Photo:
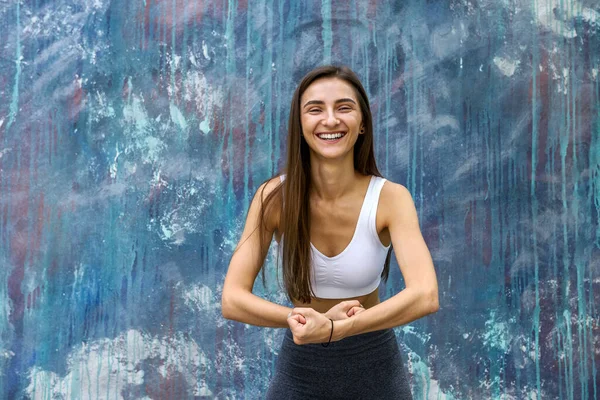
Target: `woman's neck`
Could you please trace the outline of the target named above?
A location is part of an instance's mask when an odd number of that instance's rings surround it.
[[[356,181],[360,178],[361,174],[354,170],[353,159],[349,158],[341,162],[338,160],[315,161],[311,162],[311,190],[319,199],[329,201],[338,199],[351,192],[356,189]]]

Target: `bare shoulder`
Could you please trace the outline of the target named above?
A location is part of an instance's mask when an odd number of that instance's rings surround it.
[[[280,187],[280,185],[282,182],[280,176],[275,176],[277,177],[272,178],[261,184],[257,190],[257,194],[261,193],[261,199],[264,201],[269,194],[275,190]]]
[[[387,227],[392,220],[396,220],[415,215],[415,207],[413,198],[410,192],[404,185],[388,180],[386,180],[381,191],[379,205]]]
[[[281,179],[278,175],[261,184],[257,190],[255,197],[257,199],[261,199],[260,203],[265,206],[264,210],[265,214],[265,220],[268,231],[273,231],[277,229],[279,225],[282,203]],[[268,199],[272,193],[272,197],[269,201]],[[280,193],[277,193],[278,189]]]
[[[412,202],[412,196],[408,189],[404,185],[388,180],[387,179],[383,186],[381,193],[381,203],[385,202],[386,205],[398,205],[397,202],[403,202],[408,201]]]

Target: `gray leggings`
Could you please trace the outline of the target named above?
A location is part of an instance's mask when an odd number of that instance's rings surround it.
[[[348,337],[324,347],[319,344],[295,345],[291,331],[287,328],[277,360],[275,373],[266,396],[267,400],[318,399],[412,399],[409,383],[404,368],[395,335],[392,328]]]

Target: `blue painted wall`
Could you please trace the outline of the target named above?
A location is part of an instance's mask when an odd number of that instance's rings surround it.
[[[220,294],[229,259],[240,235],[249,201],[256,187],[282,166],[289,101],[297,80],[313,66],[330,62],[347,64],[357,71],[370,95],[375,119],[377,159],[384,176],[411,189],[438,274],[441,308],[437,314],[397,329],[416,398],[599,399],[600,387],[600,6],[593,0],[429,1],[351,1],[16,0],[0,2],[0,394],[2,398],[186,399],[191,398],[261,398],[273,372],[283,331],[224,321],[220,314]],[[273,255],[267,260],[268,286],[256,283],[256,293],[285,304],[285,296],[277,287]],[[403,288],[395,260],[390,279],[381,290],[386,299]]]

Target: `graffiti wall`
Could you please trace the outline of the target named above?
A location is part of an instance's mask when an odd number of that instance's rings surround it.
[[[441,308],[437,314],[395,329],[416,399],[600,399],[600,7],[595,0],[452,0],[446,1],[134,0],[8,0],[0,2],[0,397],[10,399],[123,399],[262,398],[272,376],[284,330],[255,327],[222,319],[220,305],[223,280],[256,187],[283,167],[290,98],[298,80],[314,66],[330,63],[349,65],[360,76],[373,104],[377,164],[386,178],[404,185],[411,191],[438,276]],[[255,293],[275,302],[289,304],[277,281],[273,251],[266,260],[267,284],[256,281]],[[394,259],[389,281],[380,288],[383,301],[403,289],[403,281]]]

